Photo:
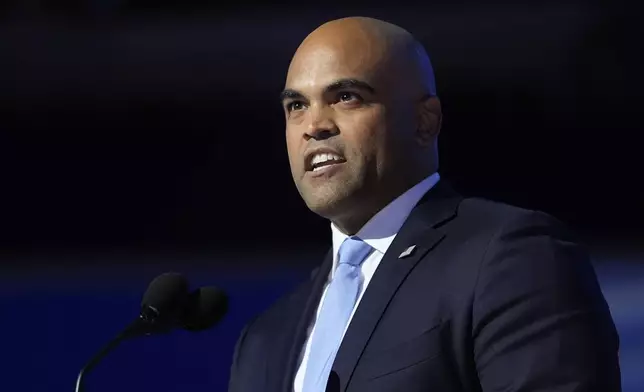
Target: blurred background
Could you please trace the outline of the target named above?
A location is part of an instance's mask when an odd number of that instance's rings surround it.
[[[444,125],[441,140],[441,172],[460,192],[550,212],[571,225],[591,246],[599,278],[621,335],[621,362],[625,392],[644,391],[644,163],[641,150],[643,74],[641,56],[642,25],[637,13],[618,2],[583,3],[540,0],[512,4],[444,1],[348,8],[340,2],[325,2],[325,6],[297,3],[268,6],[189,0],[4,0],[0,5],[0,347],[1,391],[71,391],[82,363],[137,314],[141,296],[150,280],[164,271],[182,271],[195,286],[215,284],[229,291],[231,310],[225,321],[210,331],[194,334],[181,332],[127,342],[110,355],[88,379],[88,391],[225,391],[234,342],[245,322],[308,275],[330,245],[329,224],[306,210],[290,178],[283,134],[285,125],[278,98],[291,55],[309,31],[331,18],[355,15],[375,16],[406,27],[424,43],[432,57],[444,110]]]

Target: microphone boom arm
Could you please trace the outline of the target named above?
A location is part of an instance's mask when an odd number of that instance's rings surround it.
[[[83,392],[83,387],[84,377],[96,367],[104,357],[117,347],[124,340],[137,336],[150,334],[154,319],[149,314],[151,310],[153,311],[156,309],[152,308],[153,309],[145,309],[139,318],[138,318],[127,327],[118,335],[108,343],[89,360],[79,373],[77,378],[75,392]]]
[[[95,367],[102,359],[122,342],[127,336],[125,332],[123,332],[114,339],[104,346],[99,352],[95,354],[81,370],[79,374],[77,379],[75,392],[83,392],[83,387],[84,376],[88,373],[92,371]]]

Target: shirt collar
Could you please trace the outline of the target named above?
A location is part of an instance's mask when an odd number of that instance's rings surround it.
[[[358,232],[356,236],[363,240],[379,253],[385,254],[400,229],[412,210],[422,197],[439,181],[440,175],[436,172],[423,180],[398,197],[372,217]],[[341,231],[331,222],[333,253],[333,267],[331,271],[334,272],[337,265],[337,257],[340,246],[348,236]]]

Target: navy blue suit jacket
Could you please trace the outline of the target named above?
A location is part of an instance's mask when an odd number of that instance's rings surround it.
[[[349,326],[333,365],[334,389],[340,391],[403,392],[501,392],[616,392],[621,390],[618,357],[618,336],[586,251],[576,242],[559,222],[546,214],[474,198],[462,198],[441,181],[416,206],[385,255],[366,291]],[[332,263],[330,253],[313,277],[247,325],[237,343],[231,371],[229,392],[291,392],[300,352]],[[399,254],[412,245],[417,245],[411,255],[400,259]]]

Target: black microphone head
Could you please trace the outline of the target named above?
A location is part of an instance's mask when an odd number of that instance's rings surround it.
[[[188,282],[181,274],[175,273],[164,273],[153,280],[148,287],[143,297],[142,304],[141,317],[147,321],[156,321],[156,317],[166,319],[174,317],[183,307],[188,296]]]
[[[187,304],[182,320],[182,328],[192,331],[198,331],[207,329],[211,327],[221,320],[228,310],[228,298],[225,292],[215,287],[203,287],[192,292],[189,296]]]

